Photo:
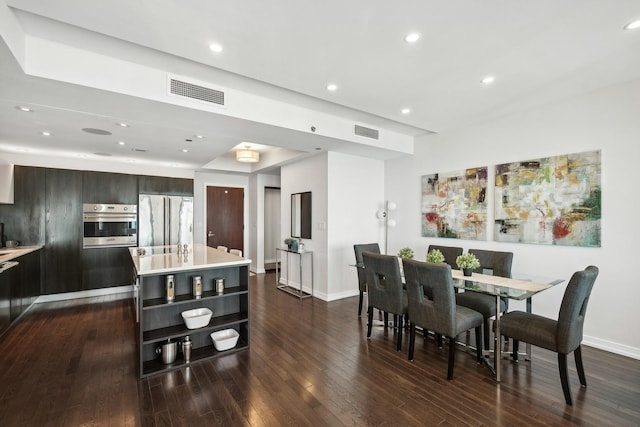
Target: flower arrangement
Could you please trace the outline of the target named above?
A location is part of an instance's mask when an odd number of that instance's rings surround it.
[[[458,256],[456,259],[456,263],[459,268],[463,270],[471,270],[476,269],[480,267],[480,262],[473,253],[469,253]]]
[[[427,254],[426,259],[426,261],[432,263],[442,263],[445,261],[445,257],[439,249],[433,249]]]
[[[413,250],[407,247],[401,248],[397,255],[398,257],[403,258],[411,259],[414,257],[414,253]]]

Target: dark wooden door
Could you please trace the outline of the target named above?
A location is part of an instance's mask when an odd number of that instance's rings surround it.
[[[244,221],[244,190],[241,188],[217,187],[207,186],[207,246],[216,247],[220,245],[228,247],[230,249],[241,249],[244,254],[243,243]]]

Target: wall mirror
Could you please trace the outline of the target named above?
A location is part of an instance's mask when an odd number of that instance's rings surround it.
[[[291,195],[291,237],[311,239],[312,209],[312,192],[304,192],[302,193],[295,193]]]

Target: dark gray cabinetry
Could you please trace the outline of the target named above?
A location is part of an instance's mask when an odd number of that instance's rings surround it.
[[[85,171],[83,174],[83,203],[129,204],[134,205],[138,204],[138,181],[136,175],[108,173],[104,172]]]
[[[131,278],[129,265],[131,258],[127,247],[115,247],[113,248],[91,248],[83,249],[82,254],[82,271],[83,289],[92,289],[117,286],[131,285]]]
[[[45,190],[46,194],[46,220],[45,261],[46,277],[44,294],[49,294],[82,290],[82,241],[83,237],[82,200],[82,172],[78,171],[57,169],[47,169]]]
[[[192,342],[191,363],[246,349],[249,345],[249,275],[248,264],[238,266],[213,267],[138,277],[140,297],[138,301],[139,319],[139,372],[142,377],[186,366],[180,350],[175,363],[164,365],[156,353],[156,348],[169,340],[181,342],[188,335]],[[187,329],[181,316],[181,312],[197,308],[210,308],[213,314],[208,326],[197,329]],[[210,336],[212,332],[230,328],[235,329],[239,334],[237,345],[232,349],[221,352],[216,351]],[[175,300],[171,303],[166,303],[165,292],[166,274],[173,274],[175,279]],[[197,299],[192,296],[192,280],[193,276],[201,276],[203,287],[202,297]],[[215,278],[224,278],[225,288],[222,293],[217,293],[215,287]]]
[[[11,322],[11,282],[10,278],[15,267],[7,270],[0,274],[0,335],[8,328]]]
[[[38,250],[11,260],[18,263],[18,264],[0,273],[0,335],[11,325],[9,324],[14,321],[35,302],[36,298],[39,296],[42,279],[42,251]]]
[[[138,176],[138,186],[140,194],[159,194],[170,195],[193,196],[193,179],[174,178],[151,176]]]
[[[14,205],[0,204],[0,222],[5,223],[5,230],[8,240],[19,240],[23,246],[45,244],[45,168],[14,166]]]

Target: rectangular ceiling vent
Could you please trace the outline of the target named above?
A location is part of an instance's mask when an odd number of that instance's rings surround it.
[[[225,105],[225,93],[221,91],[194,84],[176,79],[170,77],[170,93],[176,95],[211,103],[223,106]]]
[[[378,140],[379,138],[379,132],[378,130],[365,127],[356,124],[354,130],[356,135],[373,139]]]

